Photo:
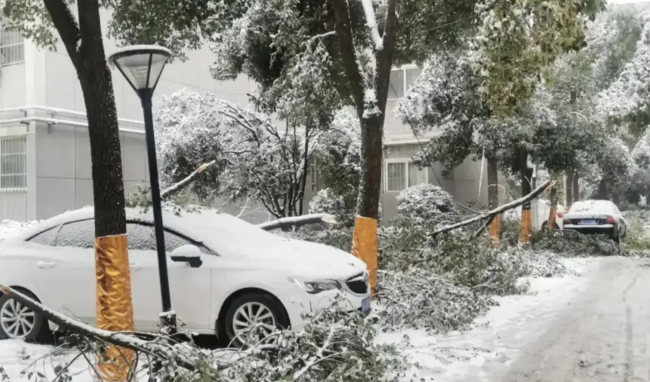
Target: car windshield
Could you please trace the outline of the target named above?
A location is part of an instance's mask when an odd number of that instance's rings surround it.
[[[605,201],[583,201],[581,202],[576,202],[570,209],[570,213],[587,213],[585,212],[594,213],[601,213],[605,214],[614,212],[613,210],[611,202]]]

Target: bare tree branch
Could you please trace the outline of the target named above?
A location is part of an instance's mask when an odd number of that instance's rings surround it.
[[[485,219],[493,219],[497,215],[506,211],[517,207],[535,198],[545,191],[547,187],[551,186],[554,182],[553,183],[550,179],[527,195],[521,198],[487,212],[475,216],[471,218],[452,225],[446,226],[436,230],[431,234],[434,236],[438,234],[454,230]]]
[[[134,336],[118,332],[113,332],[96,328],[82,322],[77,321],[46,307],[27,296],[16,290],[0,284],[0,292],[6,296],[39,313],[46,319],[52,322],[63,329],[95,340],[99,340],[114,345],[145,353],[156,357],[175,362],[183,368],[189,371],[193,371],[196,369],[193,363],[177,351],[173,351],[166,347],[162,344],[151,341],[147,341]]]
[[[264,230],[270,230],[294,226],[299,226],[318,223],[337,224],[336,220],[334,216],[327,214],[311,214],[302,216],[281,218],[276,220],[259,224],[256,226]]]

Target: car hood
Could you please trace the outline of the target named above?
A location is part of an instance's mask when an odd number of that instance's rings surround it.
[[[261,246],[253,242],[241,243],[236,247],[232,246],[221,251],[221,255],[230,259],[245,264],[250,268],[281,271],[286,273],[290,276],[297,276],[311,278],[343,279],[365,271],[366,267],[364,262],[351,254],[330,246],[316,243],[278,237],[277,241]]]

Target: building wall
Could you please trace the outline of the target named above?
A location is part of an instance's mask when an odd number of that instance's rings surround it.
[[[36,180],[35,184],[36,198],[36,219],[45,219],[66,211],[79,208],[93,204],[92,170],[90,152],[90,142],[87,128],[61,125],[50,126],[39,124],[36,130]],[[149,180],[148,173],[147,159],[143,135],[120,132],[123,166],[123,175],[125,194],[134,193],[139,185],[147,185]]]

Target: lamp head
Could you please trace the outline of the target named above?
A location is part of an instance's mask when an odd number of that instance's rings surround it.
[[[135,91],[139,93],[144,90],[148,90],[152,93],[156,86],[166,63],[171,58],[171,53],[168,49],[154,45],[135,45],[121,48],[108,57],[108,61],[120,71]]]

